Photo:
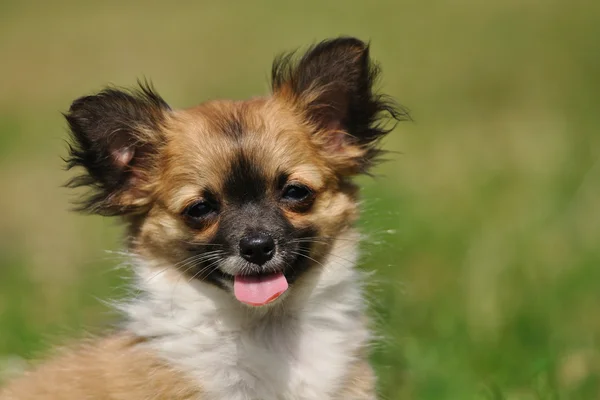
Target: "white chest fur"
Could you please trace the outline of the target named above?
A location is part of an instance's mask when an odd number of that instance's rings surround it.
[[[166,273],[157,273],[157,268],[146,262],[138,262],[135,268],[138,279],[137,287],[143,294],[134,300],[121,306],[129,318],[127,328],[136,335],[152,338],[146,344],[161,356],[196,379],[207,395],[207,400],[330,400],[340,388],[348,368],[358,351],[368,343],[369,335],[362,318],[365,306],[362,294],[361,275],[354,267],[356,253],[343,248],[344,259],[332,256],[322,267],[317,266],[304,277],[302,284],[292,288],[290,295],[268,310],[254,309],[241,305],[230,294],[202,282],[188,282],[187,278],[174,279]]]

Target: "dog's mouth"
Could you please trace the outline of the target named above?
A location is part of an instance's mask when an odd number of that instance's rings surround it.
[[[225,290],[232,291],[236,299],[242,303],[256,307],[263,306],[276,301],[293,285],[300,276],[310,268],[311,264],[309,258],[299,257],[281,267],[277,266],[273,266],[265,270],[260,270],[231,273],[223,268],[217,268],[209,277],[212,281]]]
[[[238,301],[244,304],[256,307],[263,306],[276,301],[279,298],[287,291],[294,282],[297,277],[291,269],[268,269],[270,270],[250,273],[242,273],[230,274],[223,271],[219,271],[221,280],[225,285],[226,289],[233,292],[233,294]]]
[[[289,287],[288,281],[283,272],[271,273],[252,275],[247,276],[239,275],[234,276],[234,294],[237,300],[243,303],[253,306],[262,306],[271,303],[281,296]]]
[[[260,267],[246,262],[239,257],[234,256],[226,257],[217,262],[217,266],[208,273],[193,273],[192,278],[199,279],[213,284],[230,293],[241,303],[256,307],[264,306],[274,302],[287,292],[306,271],[310,269],[314,261],[312,257],[301,255],[309,253],[310,246],[306,243],[300,248],[284,252],[277,258]],[[202,265],[198,265],[195,271],[205,271],[206,267]]]

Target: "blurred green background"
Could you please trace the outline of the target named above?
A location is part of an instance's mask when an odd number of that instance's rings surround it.
[[[382,88],[412,110],[415,123],[402,123],[385,144],[400,154],[377,170],[377,179],[360,179],[364,189],[363,229],[370,237],[364,245],[364,268],[375,271],[369,297],[382,338],[373,352],[383,399],[600,399],[600,2],[563,0],[448,1],[158,2],[36,2],[0,0],[0,374],[6,377],[26,359],[43,354],[51,345],[107,326],[115,317],[101,299],[117,298],[128,271],[116,268],[118,257],[104,250],[118,250],[121,230],[116,220],[76,215],[67,210],[74,194],[60,187],[67,179],[60,157],[65,155],[65,125],[60,114],[74,98],[97,90],[107,83],[130,86],[140,77],[149,77],[171,106],[184,107],[217,97],[242,98],[267,92],[270,63],[274,54],[332,36],[348,34],[372,40],[372,54],[383,66]]]

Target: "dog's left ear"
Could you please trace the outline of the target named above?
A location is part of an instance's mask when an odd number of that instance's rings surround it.
[[[272,71],[272,84],[274,95],[292,103],[302,114],[314,133],[314,138],[335,167],[343,174],[351,175],[367,171],[374,163],[382,152],[378,146],[380,139],[392,130],[384,126],[384,119],[391,118],[398,121],[409,118],[407,113],[396,105],[389,97],[375,93],[373,87],[379,73],[379,68],[370,60],[368,44],[354,38],[344,37],[322,42],[311,48],[295,63],[293,53],[282,56],[275,60]]]

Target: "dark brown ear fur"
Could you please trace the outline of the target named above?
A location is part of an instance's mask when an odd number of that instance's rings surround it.
[[[292,100],[302,111],[305,117],[314,128],[317,137],[343,173],[352,173],[366,172],[382,152],[378,146],[380,139],[392,130],[384,126],[384,118],[391,118],[397,121],[408,119],[408,113],[387,96],[374,93],[373,87],[379,75],[379,67],[371,62],[369,55],[369,45],[355,38],[342,37],[324,41],[310,48],[301,58],[297,59],[294,53],[283,55],[275,60],[272,70],[272,86],[274,94]]]
[[[83,97],[74,101],[65,117],[69,125],[71,136],[66,168],[82,167],[88,172],[74,178],[68,182],[67,187],[86,186],[90,188],[89,196],[81,201],[78,210],[105,215],[126,214],[138,210],[145,202],[144,186],[148,183],[149,170],[152,163],[152,157],[161,141],[160,130],[170,106],[155,92],[149,84],[140,84],[140,89],[129,91],[108,88],[95,95]]]

